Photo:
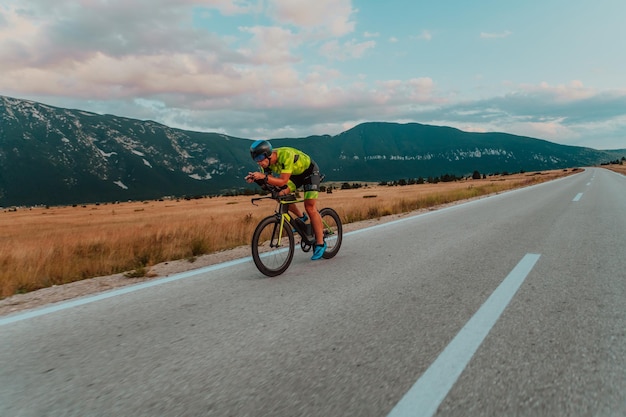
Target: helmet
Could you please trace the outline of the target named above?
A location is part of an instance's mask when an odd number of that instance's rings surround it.
[[[250,149],[251,157],[255,162],[259,162],[266,158],[270,157],[272,153],[272,145],[268,141],[264,140],[257,140],[251,145]]]

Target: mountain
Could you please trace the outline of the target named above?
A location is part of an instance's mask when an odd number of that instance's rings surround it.
[[[158,123],[55,107],[30,101],[0,96],[0,206],[46,204],[61,204],[150,199],[166,196],[185,196],[218,194],[249,187],[243,179],[248,171],[256,169],[249,155],[250,140],[221,134],[194,132],[171,128]],[[621,158],[626,150],[604,151],[555,144],[547,141],[501,133],[468,133],[453,128],[424,125],[416,123],[404,124],[372,122],[359,125],[338,135],[272,139],[273,146],[295,146],[310,154],[319,164],[328,181],[389,181],[446,174],[467,175],[476,170],[482,173],[530,171],[593,165]]]
[[[458,176],[471,175],[474,170],[485,173],[532,171],[596,165],[626,156],[626,150],[601,151],[588,148],[560,145],[543,140],[502,133],[469,133],[454,128],[425,125],[414,123],[404,124],[371,122],[359,125],[336,136],[312,137],[298,142],[299,147],[325,163],[319,165],[331,167],[327,172],[329,179],[351,179],[363,181],[393,180],[454,174]],[[280,141],[272,140],[273,146],[280,146]],[[331,161],[331,165],[325,165],[326,161]]]
[[[248,150],[250,141],[213,133],[187,132],[152,122],[53,107],[29,101],[0,97],[0,205],[60,204],[154,198],[162,196],[217,193],[241,185],[244,164],[253,169]]]

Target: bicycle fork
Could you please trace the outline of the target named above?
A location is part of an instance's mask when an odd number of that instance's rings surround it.
[[[283,236],[284,229],[285,227],[285,223],[290,224],[291,219],[288,213],[283,213],[277,216],[278,222],[274,224],[274,229],[272,233],[272,237],[270,241],[270,247],[274,248],[283,246],[281,244]]]

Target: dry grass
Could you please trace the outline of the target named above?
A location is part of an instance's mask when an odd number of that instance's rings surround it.
[[[250,196],[218,197],[195,200],[136,202],[68,207],[36,208],[0,212],[0,298],[92,277],[109,275],[125,271],[134,271],[139,275],[145,273],[151,265],[171,260],[184,259],[193,260],[196,256],[247,245],[257,223],[272,212],[274,205],[269,201],[263,201],[257,206],[250,204]],[[320,196],[320,208],[326,206],[335,208],[345,223],[375,218],[429,207],[533,184],[573,173],[573,169],[538,173],[529,173],[447,183],[404,186],[371,186],[359,189],[339,190]]]
[[[601,167],[614,171],[615,172],[616,172],[626,175],[626,165],[610,164],[612,165],[607,165]]]

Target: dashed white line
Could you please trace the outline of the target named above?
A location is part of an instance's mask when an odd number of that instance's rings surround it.
[[[390,412],[388,417],[432,417],[485,338],[538,260],[540,254],[526,254],[513,270],[509,274],[431,365]]]

